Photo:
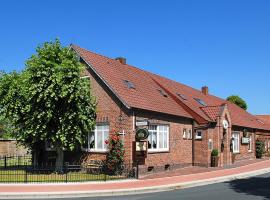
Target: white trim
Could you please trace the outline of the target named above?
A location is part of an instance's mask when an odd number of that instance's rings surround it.
[[[201,130],[196,130],[195,135],[195,140],[202,140],[203,136],[203,131]],[[199,131],[201,134],[201,136],[196,135],[198,134]]]
[[[85,151],[88,152],[95,152],[99,153],[97,152],[103,153],[108,151],[108,148],[107,150],[105,142],[108,138],[104,138],[105,132],[107,132],[109,138],[109,126],[110,125],[106,124],[104,125],[97,125],[95,126],[95,130],[92,132],[88,134],[87,139],[87,146],[89,147],[85,148],[81,148]],[[99,133],[101,130],[101,136],[102,148],[97,148],[98,142],[97,138],[99,137],[97,136],[101,137],[98,134],[98,128],[96,127],[100,126],[102,127],[100,131],[99,129]],[[90,136],[93,132],[94,134],[94,148],[90,148]],[[106,126],[108,128],[103,128]]]
[[[169,151],[169,126],[167,125],[151,125],[148,127],[155,126],[158,128],[155,130],[151,130],[149,127],[149,133],[150,131],[149,138],[151,133],[151,132],[156,131],[156,135],[157,139],[156,140],[157,144],[156,145],[156,149],[148,148],[149,153],[154,152],[165,152]],[[163,133],[163,137],[165,133],[167,133],[166,142],[167,140],[166,146],[168,147],[164,148],[159,148],[159,142],[160,144],[159,138],[161,133]],[[161,131],[160,128],[162,126],[166,128],[166,130]],[[164,142],[165,140],[163,139],[163,146],[165,146],[165,142]]]
[[[253,150],[252,146],[253,148],[253,142],[252,135],[250,132],[249,138],[248,151],[248,152],[252,152],[252,148]]]
[[[233,144],[232,143],[233,149],[233,153],[240,153],[240,133],[238,132],[233,132],[232,134],[232,138],[234,138],[232,142]],[[236,139],[238,140],[237,147],[238,145],[238,149],[235,148],[235,141],[236,143],[235,139]],[[235,137],[236,136],[238,137]]]

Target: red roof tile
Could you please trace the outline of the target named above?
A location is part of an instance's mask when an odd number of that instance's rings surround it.
[[[270,115],[256,115],[257,118],[263,122],[270,125]]]
[[[205,107],[201,107],[201,109],[212,121],[216,121],[218,117],[219,117],[221,113],[221,108],[223,107],[219,106],[207,106]]]
[[[142,109],[195,119],[202,122],[215,121],[220,110],[220,106],[227,102],[233,125],[253,128],[265,130],[270,130],[270,126],[260,122],[257,118],[236,105],[225,100],[211,95],[205,95],[200,91],[169,79],[156,75],[126,64],[122,64],[118,61],[89,51],[74,45],[72,47],[81,57],[101,78],[120,99],[125,104],[130,107]],[[136,89],[130,89],[124,84],[124,80],[132,81]],[[193,98],[199,99],[205,102],[206,106],[205,108]],[[166,97],[162,96],[158,90],[161,89],[169,95]],[[184,95],[186,100],[185,100],[176,94]]]

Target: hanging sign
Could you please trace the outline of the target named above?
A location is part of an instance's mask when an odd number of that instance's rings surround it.
[[[147,151],[147,141],[139,141],[141,142],[136,142],[136,151],[141,151],[139,152],[143,151]]]
[[[149,133],[147,129],[138,129],[136,132],[136,136],[135,134],[136,139],[140,141],[143,140],[147,139],[149,135]]]

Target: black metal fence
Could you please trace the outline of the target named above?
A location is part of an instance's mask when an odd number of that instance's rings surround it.
[[[7,156],[3,157],[0,157],[0,183],[25,183],[66,182],[77,182],[94,181],[98,181],[117,180],[122,179],[135,178],[136,174],[135,172],[136,170],[128,166],[124,166],[120,172],[116,173],[109,171],[105,165],[93,164],[84,164],[84,165],[77,163],[66,163],[62,166],[55,166],[51,164],[47,165],[45,162],[41,165],[37,166],[32,165],[31,156]]]

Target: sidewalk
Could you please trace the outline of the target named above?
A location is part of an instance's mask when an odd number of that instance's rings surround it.
[[[9,199],[38,198],[49,198],[80,197],[103,196],[110,196],[156,192],[203,185],[227,181],[238,178],[244,178],[270,172],[270,160],[264,160],[262,161],[234,168],[226,169],[220,169],[213,171],[169,177],[165,177],[152,179],[119,181],[101,182],[97,182],[58,184],[0,184],[0,199]]]

